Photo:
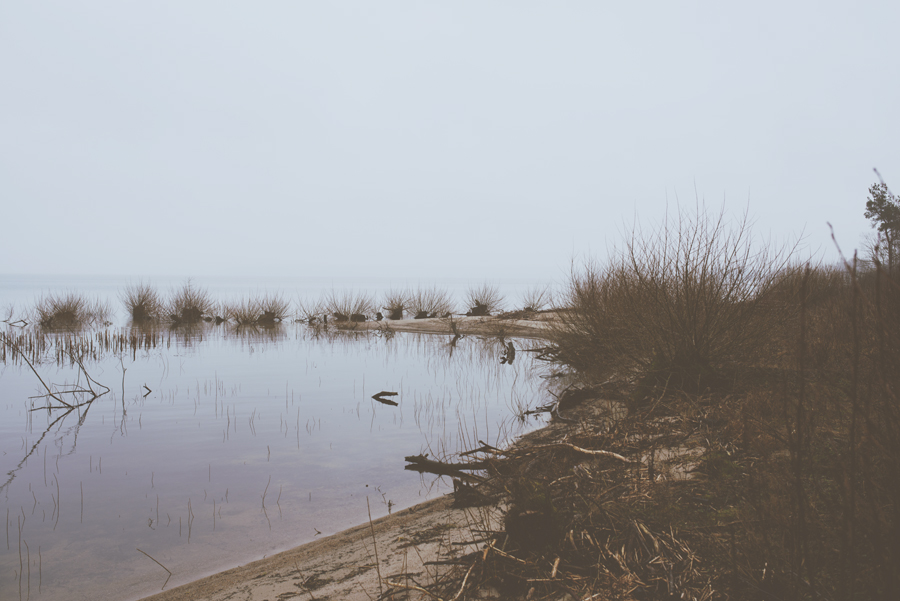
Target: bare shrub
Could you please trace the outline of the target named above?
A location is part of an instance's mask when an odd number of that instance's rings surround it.
[[[39,299],[34,308],[34,320],[43,328],[68,328],[85,326],[100,322],[106,321],[113,311],[108,304],[97,299],[89,299],[83,295],[75,292],[68,292],[57,295],[51,293]]]
[[[336,321],[341,322],[351,321],[358,322],[366,321],[374,312],[375,301],[369,294],[361,292],[345,291],[339,292],[332,290],[326,297],[323,303],[328,314],[332,316]]]
[[[204,315],[208,315],[213,312],[215,305],[207,290],[194,286],[190,277],[182,287],[172,293],[172,297],[168,302],[166,312],[169,318],[176,322],[194,323],[202,319]]]
[[[480,286],[471,288],[467,291],[466,300],[466,305],[468,308],[466,315],[471,316],[486,316],[496,312],[502,310],[503,303],[504,299],[497,286],[493,284],[485,283]]]
[[[712,216],[702,207],[694,213],[679,211],[674,222],[667,219],[656,231],[647,233],[635,229],[623,250],[615,253],[606,267],[589,261],[580,272],[573,270],[563,299],[560,323],[551,331],[556,360],[593,374],[641,374],[655,383],[671,383],[675,388],[701,389],[713,383],[725,368],[756,355],[779,322],[788,317],[788,306],[770,297],[793,256],[795,247],[774,249],[769,246],[757,247],[753,242],[747,214],[731,227],[722,212]]]
[[[223,317],[227,320],[233,321],[238,325],[248,325],[257,323],[260,313],[258,300],[248,297],[235,301],[228,302],[223,305]]]
[[[163,309],[163,303],[157,290],[152,285],[141,283],[128,285],[120,294],[121,301],[125,306],[129,314],[134,322],[140,322],[150,320],[158,319]]]
[[[543,286],[535,286],[525,291],[522,296],[521,303],[522,310],[526,312],[539,312],[552,304],[553,300],[551,289],[549,285]]]
[[[403,319],[404,313],[408,308],[410,303],[409,299],[410,295],[409,291],[404,289],[398,290],[391,289],[385,293],[383,298],[382,307],[386,312],[386,318],[390,320],[398,320]]]
[[[290,313],[290,305],[280,293],[267,294],[261,297],[247,297],[225,305],[224,311],[225,317],[239,325],[273,325],[286,319]]]
[[[327,315],[327,310],[322,300],[317,300],[313,301],[301,298],[297,300],[297,320],[311,324],[315,323],[320,319]]]
[[[290,314],[290,304],[281,293],[266,293],[258,302],[261,314],[258,319],[259,323],[266,324],[271,324],[285,320]]]
[[[410,295],[409,300],[410,311],[416,319],[439,317],[445,317],[451,315],[453,308],[453,304],[451,296],[447,291],[434,286],[429,288],[420,287]]]

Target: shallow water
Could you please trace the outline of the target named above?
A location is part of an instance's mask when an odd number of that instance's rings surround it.
[[[425,452],[437,456],[476,446],[479,439],[497,445],[542,423],[515,419],[516,414],[543,401],[538,365],[531,364],[530,353],[518,353],[514,365],[499,365],[500,346],[496,340],[467,337],[451,348],[448,336],[319,332],[298,324],[286,324],[270,330],[243,330],[206,324],[190,332],[164,330],[150,337],[156,346],[126,350],[102,341],[130,332],[120,325],[80,335],[93,343],[93,355],[84,364],[90,376],[111,390],[80,411],[30,410],[47,404],[46,399],[27,398],[42,393],[40,382],[23,361],[9,358],[0,365],[0,473],[4,474],[0,510],[6,517],[6,545],[0,544],[0,598],[69,599],[134,599],[160,590],[169,574],[146,555],[173,571],[166,588],[313,540],[367,520],[366,498],[375,518],[447,492],[449,483],[403,470],[403,456]],[[76,383],[79,370],[55,351],[65,336],[48,335],[37,371],[48,384]],[[382,405],[369,398],[380,390],[398,391],[398,407]],[[530,343],[513,341],[520,349]]]

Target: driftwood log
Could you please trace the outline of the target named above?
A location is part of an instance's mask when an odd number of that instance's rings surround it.
[[[421,473],[431,473],[440,475],[459,476],[472,476],[464,472],[470,470],[482,470],[488,468],[488,463],[484,461],[461,462],[445,462],[428,459],[426,455],[407,456],[405,459],[408,463],[405,467],[406,470],[417,471]]]

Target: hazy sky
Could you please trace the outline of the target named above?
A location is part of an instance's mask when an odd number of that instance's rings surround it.
[[[845,249],[855,247],[869,227],[862,213],[875,166],[895,191],[900,191],[900,3],[890,2],[706,2],[242,2],[6,1],[0,7],[0,273],[121,274],[229,274],[562,279],[572,259],[591,254],[602,258],[635,218],[652,224],[678,201],[690,208],[697,197],[736,214],[749,207],[759,234],[784,241],[805,231],[807,248],[834,257],[826,222],[832,222]]]

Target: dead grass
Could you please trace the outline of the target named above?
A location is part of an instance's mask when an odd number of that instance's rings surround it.
[[[397,290],[391,289],[384,294],[382,302],[382,307],[386,313],[385,317],[390,320],[399,320],[403,319],[405,313],[408,309],[410,305],[410,290],[402,289]]]
[[[467,316],[487,316],[502,310],[504,299],[497,285],[486,282],[479,286],[470,288],[467,292],[466,298]]]
[[[327,314],[327,310],[323,305],[322,300],[312,300],[301,298],[297,299],[297,307],[296,314],[299,321],[304,322],[311,325],[320,322]]]
[[[203,317],[211,314],[215,308],[215,303],[205,288],[200,288],[194,285],[191,279],[188,279],[180,289],[173,291],[165,310],[166,315],[172,322],[189,324],[199,322]]]
[[[410,294],[409,300],[410,312],[416,319],[442,317],[448,317],[453,311],[453,302],[449,293],[445,290],[435,286],[433,287],[420,287]]]
[[[614,374],[639,374],[649,386],[663,386],[667,380],[679,388],[701,391],[721,384],[735,365],[755,358],[765,346],[771,332],[797,309],[786,302],[776,302],[770,293],[790,269],[793,248],[774,249],[754,243],[747,216],[730,226],[723,213],[711,215],[700,209],[695,213],[682,212],[650,233],[634,230],[621,252],[615,253],[606,266],[589,261],[580,271],[574,269],[561,301],[560,321],[552,335],[558,361],[581,371],[590,370],[604,379]]]
[[[505,450],[480,448],[489,481],[476,491],[500,499],[508,508],[501,529],[473,525],[472,539],[481,541],[479,550],[457,559],[459,567],[428,590],[447,599],[474,589],[494,598],[659,599],[892,599],[900,597],[900,326],[900,285],[880,263],[864,272],[853,258],[841,267],[793,267],[783,254],[754,255],[714,223],[701,227],[689,220],[687,229],[651,239],[671,241],[679,251],[646,253],[659,247],[637,241],[607,269],[595,265],[573,277],[563,332],[555,334],[552,358],[560,369],[571,368],[582,392],[559,392],[552,423],[538,443]],[[667,345],[689,355],[688,366],[674,362]],[[698,375],[697,365],[728,379]],[[617,404],[617,398],[629,411],[602,410]]]
[[[332,290],[326,296],[322,303],[328,315],[331,315],[336,322],[365,322],[374,315],[375,302],[372,296],[364,292],[344,291],[336,291]]]
[[[525,312],[539,312],[549,307],[553,302],[553,295],[549,285],[543,286],[535,286],[529,289],[524,292],[520,301],[521,310]]]
[[[34,319],[42,328],[53,329],[77,328],[104,322],[110,317],[112,310],[107,303],[94,299],[90,299],[80,293],[72,292],[57,294],[49,294],[40,298],[33,309]]]
[[[120,298],[133,322],[141,322],[155,320],[159,318],[163,311],[163,302],[157,290],[149,284],[141,282],[137,284],[129,284],[120,294]]]
[[[261,297],[247,297],[231,303],[226,304],[223,310],[225,319],[230,320],[241,326],[252,325],[272,326],[287,319],[290,314],[290,303],[284,299],[283,295],[279,293],[267,293]]]

